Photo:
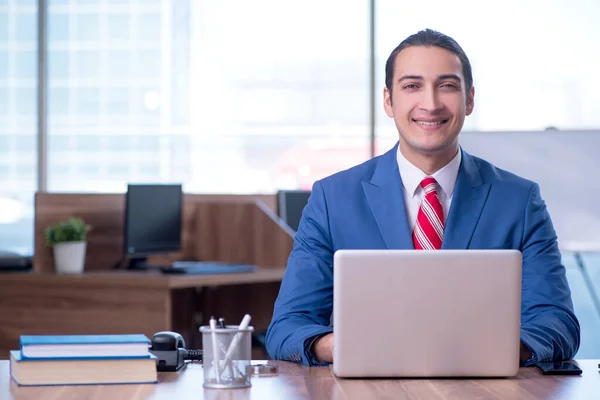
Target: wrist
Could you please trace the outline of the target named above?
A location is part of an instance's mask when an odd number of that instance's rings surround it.
[[[320,363],[326,362],[333,363],[333,332],[317,339],[313,344],[311,351],[314,355],[316,360]]]

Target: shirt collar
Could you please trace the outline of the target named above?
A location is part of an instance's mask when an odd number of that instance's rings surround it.
[[[403,185],[406,190],[413,198],[421,181],[428,175],[407,160],[402,154],[400,150],[400,146],[398,146],[397,155],[397,161]],[[448,198],[452,197],[461,161],[461,150],[459,149],[455,157],[446,165],[431,175],[437,182]]]

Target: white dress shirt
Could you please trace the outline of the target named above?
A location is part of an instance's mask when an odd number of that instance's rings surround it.
[[[450,208],[451,202],[461,160],[461,153],[460,148],[455,157],[446,165],[431,175],[427,175],[417,167],[411,163],[403,156],[398,146],[397,157],[397,161],[401,178],[402,179],[404,196],[410,230],[411,233],[415,226],[424,191],[420,184],[425,177],[430,176],[437,180],[436,192],[443,208],[444,218],[444,225],[447,218],[448,212]]]

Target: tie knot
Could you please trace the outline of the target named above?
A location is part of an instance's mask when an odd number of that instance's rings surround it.
[[[424,190],[426,195],[427,194],[433,192],[435,192],[437,181],[432,177],[427,177],[422,180],[420,184]]]

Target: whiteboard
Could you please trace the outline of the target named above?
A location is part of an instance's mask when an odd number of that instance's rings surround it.
[[[537,132],[462,132],[460,138],[461,147],[470,154],[485,159],[500,168],[536,182],[540,185],[541,194],[546,203],[556,231],[561,249],[571,251],[600,251],[600,131],[560,131],[550,130]]]

